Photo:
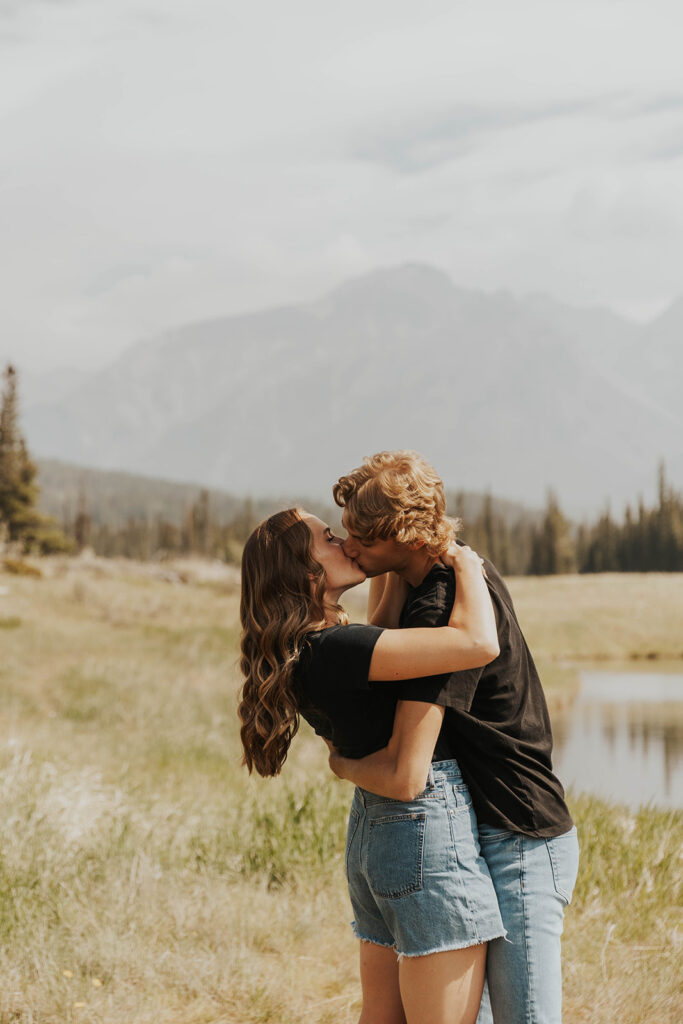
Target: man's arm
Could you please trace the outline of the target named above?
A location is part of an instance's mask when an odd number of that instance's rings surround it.
[[[369,582],[369,589],[367,609],[367,624],[375,624],[373,621],[373,616],[378,607],[381,603],[389,573],[385,573],[371,578]]]
[[[400,615],[408,593],[408,585],[393,571],[371,580],[368,604],[368,623],[377,626],[393,629],[398,628]]]
[[[400,701],[397,706],[392,736],[387,747],[361,759],[344,758],[332,750],[329,761],[332,771],[339,777],[350,781],[364,789],[382,796],[405,801],[413,800],[425,787],[430,764],[443,719],[444,709],[435,705],[411,701]]]

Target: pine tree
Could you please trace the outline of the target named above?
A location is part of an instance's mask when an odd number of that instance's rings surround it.
[[[188,512],[186,520],[186,527],[188,539],[188,550],[205,555],[209,553],[212,526],[211,519],[209,491],[205,489],[201,489],[197,499],[191,506]]]
[[[667,482],[664,464],[660,463],[658,474],[659,507],[654,514],[654,523],[657,540],[657,563],[655,567],[660,571],[679,571],[683,560],[683,521],[681,500]]]
[[[535,533],[532,549],[530,570],[532,574],[541,575],[569,573],[576,571],[576,551],[569,524],[562,513],[555,495],[551,490],[548,494],[545,516],[542,523]]]
[[[233,533],[236,539],[243,545],[250,535],[257,524],[258,520],[254,508],[254,503],[252,498],[249,494],[243,501],[239,510],[234,517],[231,525]]]
[[[92,522],[91,517],[88,511],[87,500],[84,486],[82,484],[79,490],[77,512],[73,526],[73,531],[74,539],[79,552],[89,545]]]
[[[35,508],[38,492],[35,482],[36,468],[30,458],[18,425],[17,375],[13,367],[9,364],[4,373],[4,385],[0,410],[0,520],[5,524],[8,541],[13,542],[21,540],[35,527],[37,519]]]
[[[620,532],[619,528],[612,519],[609,507],[605,511],[591,531],[591,537],[581,569],[582,572],[596,573],[605,572],[616,572],[621,570],[619,544]]]
[[[484,539],[483,552],[490,560],[497,564],[499,560],[498,556],[495,518],[493,510],[493,503],[490,491],[485,494],[483,506],[480,517]]]
[[[0,521],[3,525],[7,542],[20,544],[25,552],[35,547],[44,552],[68,549],[69,543],[53,521],[41,515],[36,509],[39,490],[36,480],[37,468],[31,459],[19,426],[17,383],[17,374],[13,366],[8,365],[3,373],[4,385],[0,406]]]

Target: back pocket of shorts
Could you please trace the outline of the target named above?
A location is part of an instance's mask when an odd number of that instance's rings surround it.
[[[376,818],[370,821],[368,835],[367,870],[368,883],[375,897],[387,899],[394,899],[419,891],[422,887],[422,870],[426,817],[425,811]]]

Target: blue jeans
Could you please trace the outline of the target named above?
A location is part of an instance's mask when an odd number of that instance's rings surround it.
[[[562,1024],[561,941],[564,909],[570,902],[578,870],[579,850],[576,829],[553,839],[539,839],[518,833],[480,824],[479,831],[481,850],[492,877],[507,937],[489,942],[487,961],[487,984],[476,1024]]]

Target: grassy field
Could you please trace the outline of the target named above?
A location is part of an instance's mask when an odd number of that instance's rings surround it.
[[[512,579],[509,584],[527,639],[535,657],[552,661],[581,660],[629,659],[634,660],[683,659],[683,577],[679,574],[614,574],[589,576],[522,577]]]
[[[237,594],[235,580],[191,566],[176,571],[58,560],[46,564],[42,580],[0,575],[0,680],[2,817],[0,821],[0,1024],[60,1024],[83,1021],[116,1024],[350,1024],[358,1018],[357,958],[343,876],[342,849],[350,787],[330,777],[322,744],[303,728],[280,780],[250,780],[240,765],[236,717]],[[654,811],[635,813],[582,797],[571,801],[582,839],[583,863],[575,900],[566,917],[565,1022],[675,1024],[683,1014],[677,982],[683,814]],[[612,577],[511,581],[521,620],[549,671],[554,695],[573,683],[566,659],[680,654],[683,584],[681,576]]]

